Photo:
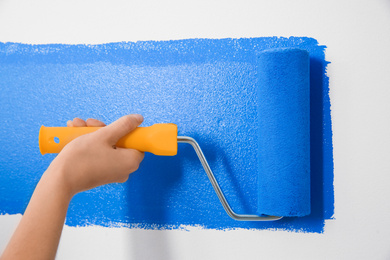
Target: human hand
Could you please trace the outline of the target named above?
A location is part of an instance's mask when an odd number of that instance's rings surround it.
[[[79,192],[110,183],[127,181],[129,174],[137,170],[145,154],[133,149],[127,149],[116,147],[115,145],[119,139],[133,130],[142,123],[143,119],[142,115],[127,115],[107,126],[102,122],[95,119],[89,119],[85,121],[78,118],[67,122],[67,127],[104,127],[94,132],[78,137],[64,147],[63,149],[50,165],[49,170],[53,170],[52,174],[57,174],[61,179],[67,190],[73,195]]]
[[[57,249],[68,206],[73,195],[79,192],[105,184],[116,182],[125,182],[128,178],[129,174],[138,169],[140,163],[143,159],[144,153],[131,149],[118,148],[115,145],[119,139],[133,130],[142,123],[143,119],[141,115],[127,115],[107,126],[100,121],[93,119],[83,120],[76,118],[66,124],[70,127],[77,127],[88,126],[103,127],[96,131],[79,137],[67,144],[52,162],[47,170],[43,175],[36,188],[18,226],[0,259],[54,259]]]

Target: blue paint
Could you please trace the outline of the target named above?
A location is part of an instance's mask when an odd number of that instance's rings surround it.
[[[305,50],[289,48],[267,50],[259,54],[258,69],[258,120],[259,124],[258,133],[258,159],[259,165],[258,169],[259,177],[258,213],[263,214],[281,216],[305,216],[310,214],[310,92],[309,53]]]
[[[55,155],[40,155],[37,142],[40,125],[53,126],[65,125],[67,120],[77,116],[85,119],[91,117],[110,123],[126,113],[142,113],[145,118],[144,126],[156,123],[172,122],[179,125],[179,134],[194,137],[200,144],[232,208],[239,213],[256,213],[258,201],[257,171],[259,122],[257,115],[257,83],[258,76],[257,57],[260,52],[272,48],[292,47],[307,50],[310,55],[310,98],[311,215],[299,218],[286,218],[277,222],[238,222],[229,218],[223,210],[192,148],[184,144],[179,144],[178,157],[160,157],[148,154],[137,173],[133,173],[126,184],[111,184],[76,195],[72,201],[65,224],[72,226],[90,225],[140,227],[150,229],[165,229],[178,228],[182,225],[192,225],[215,229],[243,228],[248,229],[279,229],[312,232],[323,232],[324,220],[332,217],[334,210],[332,140],[328,80],[325,74],[326,63],[324,53],[325,46],[319,46],[314,38],[263,38],[210,40],[199,39],[159,42],[115,43],[99,45],[31,45],[12,43],[0,43],[0,93],[2,126],[0,136],[0,214],[23,213],[36,184]]]

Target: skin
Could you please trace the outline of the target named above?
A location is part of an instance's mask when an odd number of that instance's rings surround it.
[[[110,183],[122,183],[128,180],[129,174],[137,170],[145,154],[133,149],[124,149],[114,146],[119,139],[133,130],[142,123],[143,119],[141,115],[127,115],[109,125],[94,132],[75,139],[67,145],[52,162],[39,181],[23,216],[9,243],[0,259],[4,260],[9,259],[54,259],[56,254],[69,203],[73,196],[78,193],[102,185]],[[77,118],[67,122],[67,127],[106,126],[103,122],[93,119],[84,120]]]

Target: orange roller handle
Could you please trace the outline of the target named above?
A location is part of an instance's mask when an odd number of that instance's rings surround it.
[[[177,124],[165,123],[167,124],[157,124],[147,127],[138,127],[134,130],[120,139],[116,145],[117,147],[135,149],[144,152],[149,152],[156,155],[169,156],[177,155]],[[52,153],[59,153],[64,147],[67,144],[79,136],[94,132],[102,127],[49,127],[41,126],[39,134],[39,146],[41,154]]]

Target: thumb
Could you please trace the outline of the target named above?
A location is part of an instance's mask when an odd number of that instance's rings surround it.
[[[118,141],[121,138],[127,134],[132,131],[143,122],[143,118],[142,115],[134,114],[130,115],[127,115],[120,118],[114,122],[107,126],[101,129],[102,130],[101,132],[109,142],[110,144],[115,145]]]

